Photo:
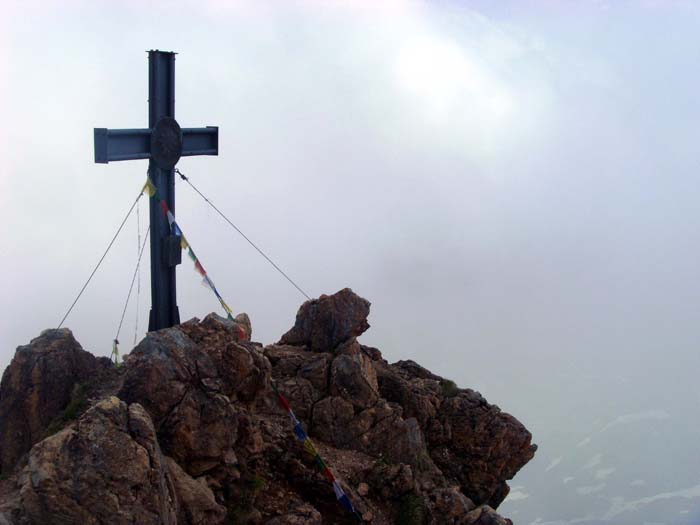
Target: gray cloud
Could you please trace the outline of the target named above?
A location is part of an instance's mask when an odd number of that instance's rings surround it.
[[[525,422],[545,452],[520,474],[530,497],[515,502],[523,521],[569,519],[590,512],[590,500],[560,497],[548,507],[541,501],[565,486],[554,469],[545,476],[548,458],[566,456],[567,468],[578,468],[595,453],[615,460],[616,472],[603,492],[618,490],[612,480],[655,479],[657,495],[690,485],[699,465],[688,459],[700,429],[686,414],[697,409],[696,383],[700,317],[698,178],[698,7],[691,2],[554,3],[550,2],[388,3],[370,9],[361,3],[259,2],[6,3],[0,27],[0,111],[4,118],[0,148],[0,234],[8,249],[0,264],[3,314],[0,318],[0,356],[6,365],[16,347],[57,322],[90,271],[145,177],[145,161],[96,165],[92,162],[92,127],[143,127],[147,120],[146,49],[177,50],[177,118],[185,126],[220,125],[220,157],[183,159],[179,167],[313,296],[348,286],[374,302],[366,342],[380,347],[388,359],[412,358],[465,386],[472,386]],[[229,305],[252,316],[256,339],[270,343],[290,326],[302,298],[186,187],[178,185],[177,217]],[[67,323],[88,350],[108,355],[136,258],[136,223],[131,222]],[[663,421],[640,421],[663,440],[676,440],[673,453],[647,453],[641,465],[615,446],[646,450],[628,425],[616,425],[591,442],[584,441],[604,422],[659,407],[670,416]],[[177,270],[181,317],[202,316],[219,307],[186,262]],[[148,307],[148,273],[144,270],[139,327],[145,327]],[[130,308],[124,332],[131,340],[135,312]]]

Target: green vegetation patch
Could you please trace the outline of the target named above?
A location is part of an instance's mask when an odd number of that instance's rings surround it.
[[[227,514],[226,523],[230,525],[241,525],[255,522],[258,515],[254,508],[255,501],[259,493],[266,488],[267,484],[264,478],[255,475],[243,481],[235,487],[228,486],[224,488],[224,497],[227,510]]]
[[[87,382],[75,384],[68,404],[61,414],[54,418],[47,428],[47,437],[52,435],[59,431],[72,421],[76,420],[88,407],[88,397],[92,390],[90,386]]]
[[[453,397],[457,395],[460,391],[459,387],[458,387],[453,380],[445,379],[440,382],[441,389],[444,396],[449,397]]]
[[[395,523],[403,525],[423,525],[426,521],[426,509],[423,500],[417,495],[413,493],[408,493],[401,497],[399,501],[399,508]]]

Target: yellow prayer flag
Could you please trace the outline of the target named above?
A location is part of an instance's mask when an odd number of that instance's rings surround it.
[[[230,307],[222,300],[221,299],[221,303],[224,309],[228,314],[232,314],[232,311]]]
[[[148,194],[151,198],[155,196],[157,192],[157,189],[150,179],[150,177],[147,177],[147,180],[142,190],[142,194],[144,192]]]
[[[305,449],[310,455],[315,457],[317,454],[317,452],[312,442],[308,437],[304,442],[303,445]]]
[[[189,246],[189,245],[184,235],[182,235],[181,238],[180,243],[181,247],[183,250],[187,250]]]

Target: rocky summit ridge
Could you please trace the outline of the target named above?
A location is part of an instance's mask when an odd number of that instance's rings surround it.
[[[472,390],[462,389],[409,360],[389,364],[378,349],[362,345],[356,338],[368,329],[369,302],[347,289],[302,304],[293,327],[275,344],[265,346],[251,341],[251,322],[244,313],[229,321],[214,314],[146,335],[119,367],[82,349],[69,329],[49,330],[17,350],[0,383],[0,524],[265,524],[269,525],[366,523],[371,524],[511,524],[495,510],[508,494],[508,481],[533,457],[536,448],[526,427]],[[338,505],[332,488],[292,432],[291,421],[272,390],[273,382],[289,403],[358,512],[354,516]]]

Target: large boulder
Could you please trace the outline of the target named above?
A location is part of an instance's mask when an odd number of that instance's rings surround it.
[[[330,367],[334,356],[330,353],[320,353],[308,351],[305,347],[300,347],[289,345],[270,345],[264,348],[264,353],[272,366],[272,376],[277,385],[294,408],[296,415],[306,421],[310,419],[312,406],[327,395],[329,385]]]
[[[19,477],[21,504],[20,516],[32,523],[73,524],[132,524],[135,519],[144,524],[188,524],[223,523],[227,509],[216,503],[210,489],[190,477],[171,459],[162,454],[151,418],[139,404],[128,405],[114,396],[101,401],[87,411],[80,419],[63,430],[35,445],[29,455],[28,464]]]
[[[205,525],[223,523],[227,513],[225,507],[217,503],[213,493],[202,477],[196,480],[190,476],[171,458],[164,456],[168,472],[172,481],[174,489],[178,499],[178,504],[177,524]]]
[[[445,474],[459,481],[465,494],[477,503],[487,503],[496,509],[508,494],[509,490],[506,480],[512,479],[519,470],[533,457],[537,447],[531,443],[532,437],[529,431],[514,417],[501,411],[497,406],[489,404],[478,392],[467,390],[445,400],[427,435],[432,457]]]
[[[437,470],[426,449],[423,435],[416,419],[403,417],[403,409],[396,404],[389,404],[380,396],[374,362],[353,337],[338,345],[333,353],[308,351],[305,347],[296,347],[292,345],[270,345],[263,350],[272,364],[272,373],[279,389],[290,403],[297,417],[306,424],[309,434],[338,448],[346,448],[408,464],[424,472]]]
[[[102,401],[85,413],[78,422],[35,445],[29,456],[28,464],[20,478],[22,509],[30,523],[50,523],[63,524],[132,523],[135,515],[141,523],[164,524],[176,523],[176,497],[172,486],[169,482],[150,418],[139,405],[128,406],[114,397]]]
[[[404,419],[401,415],[401,409],[390,405],[382,399],[374,406],[355,413],[352,403],[338,396],[328,396],[313,406],[311,434],[339,448],[348,448],[366,453],[377,458],[384,458],[397,463],[405,463],[423,472],[435,472],[436,469],[426,449],[421,429],[414,418]]]
[[[467,389],[459,389],[450,381],[435,375],[412,361],[402,361],[392,365],[376,362],[380,392],[386,399],[401,404],[406,414],[419,420],[432,459],[446,476],[461,485],[463,493],[477,504],[489,504],[495,508],[505,499],[509,490],[506,481],[510,479],[533,457],[537,447],[531,443],[532,436],[518,420],[488,402],[477,392]]]
[[[152,415],[163,451],[175,460],[188,474],[196,477],[206,475],[210,483],[223,494],[228,490],[226,486],[239,477],[240,461],[258,456],[263,450],[259,418],[253,413],[256,403],[264,399],[269,403],[269,380],[271,365],[259,345],[246,340],[251,327],[247,316],[239,315],[234,322],[212,314],[202,321],[192,320],[180,326],[149,333],[132,352],[126,366],[123,385],[118,394],[124,401],[141,403]]]
[[[330,351],[334,349],[340,344],[365,332],[369,327],[367,319],[370,308],[370,302],[354,293],[351,289],[346,288],[332,295],[323,295],[316,299],[305,302],[298,311],[294,327],[282,336],[279,344],[298,345],[304,345],[313,351]]]
[[[237,411],[227,396],[214,361],[202,346],[195,344],[178,326],[148,334],[131,353],[126,365],[124,383],[117,396],[129,403],[140,402],[152,417],[164,452],[174,458],[191,475],[198,476],[211,469],[230,462],[230,458],[235,457],[233,450],[238,428]]]
[[[338,347],[336,351],[336,356],[331,365],[330,394],[340,396],[349,401],[358,409],[365,409],[374,406],[380,397],[375,368],[372,359],[364,353],[356,339],[352,338]]]
[[[413,361],[400,361],[391,365],[375,361],[374,365],[377,373],[379,388],[382,396],[389,401],[397,403],[403,407],[405,416],[417,418],[422,427],[426,427],[431,420],[436,416],[445,396],[444,387],[446,383],[439,377],[434,375]]]
[[[32,445],[45,437],[48,425],[69,405],[74,387],[78,384],[89,380],[110,366],[109,359],[97,358],[82,348],[68,328],[46,330],[27,345],[18,347],[14,357],[4,373],[0,385],[0,467],[4,475],[12,470],[20,457],[28,451]]]
[[[211,359],[221,380],[222,392],[231,399],[248,404],[255,400],[258,395],[268,388],[271,365],[263,354],[260,344],[250,342],[251,324],[247,314],[239,314],[233,321],[214,314],[209,314],[201,323],[194,320],[183,324],[178,328]]]

